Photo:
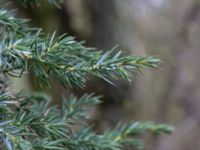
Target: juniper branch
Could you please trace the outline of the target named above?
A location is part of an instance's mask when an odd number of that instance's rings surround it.
[[[23,38],[16,39],[9,36],[4,38],[0,46],[1,52],[1,62],[2,64],[0,70],[4,73],[14,76],[19,76],[26,72],[32,72],[41,86],[44,82],[49,85],[50,75],[54,75],[58,79],[59,79],[64,86],[70,85],[70,86],[74,85],[82,87],[86,80],[86,75],[91,74],[97,76],[109,82],[109,77],[116,79],[120,77],[130,81],[132,77],[132,73],[141,69],[141,68],[146,66],[151,67],[156,67],[159,63],[160,60],[158,58],[150,56],[134,57],[136,56],[122,56],[120,51],[114,55],[112,54],[115,49],[109,51],[105,53],[100,51],[96,51],[90,48],[85,47],[82,42],[76,42],[72,37],[66,36],[62,36],[54,39],[54,35],[50,38],[44,39],[40,37],[40,32],[37,32],[35,35],[29,34]]]
[[[79,101],[76,97],[72,96],[65,102],[65,107],[64,111],[60,111],[58,107],[53,106],[49,106],[49,97],[41,95],[35,95],[27,97],[22,96],[18,96],[14,98],[17,105],[10,107],[10,105],[6,104],[11,110],[5,114],[0,114],[5,116],[1,117],[0,130],[0,141],[4,143],[4,149],[6,148],[10,150],[13,149],[18,149],[22,150],[29,149],[35,149],[33,150],[44,149],[48,150],[55,149],[63,149],[65,147],[71,150],[89,149],[100,150],[120,150],[124,144],[130,144],[137,145],[138,143],[142,144],[142,139],[137,139],[134,137],[148,131],[154,133],[168,133],[172,131],[172,127],[164,125],[157,125],[153,123],[149,122],[143,123],[129,123],[125,125],[120,125],[114,130],[107,131],[103,134],[97,134],[93,132],[90,128],[86,127],[81,128],[83,124],[79,124],[80,120],[74,120],[73,124],[71,124],[70,119],[76,117],[78,113],[83,113],[86,106],[96,106],[99,102],[99,97],[91,95],[85,95],[80,98]],[[79,130],[74,129],[74,124],[80,126]],[[5,95],[3,93],[0,97],[5,99]]]

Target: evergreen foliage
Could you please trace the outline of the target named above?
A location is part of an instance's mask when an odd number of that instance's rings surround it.
[[[150,67],[154,68],[158,66],[160,61],[159,58],[151,56],[125,56],[114,48],[106,52],[98,51],[92,48],[85,47],[83,42],[76,42],[74,38],[67,35],[56,37],[54,33],[50,35],[43,33],[41,29],[27,27],[28,20],[19,18],[13,15],[13,11],[9,11],[4,8],[0,8],[0,74],[1,72],[0,86],[0,149],[5,150],[97,150],[120,150],[127,145],[134,145],[138,148],[141,148],[143,144],[140,135],[146,132],[152,133],[156,135],[163,133],[172,133],[173,127],[161,124],[156,124],[152,122],[132,122],[125,124],[119,124],[114,130],[108,130],[103,133],[95,133],[90,126],[86,125],[85,121],[89,118],[88,109],[97,105],[101,102],[100,97],[93,94],[86,94],[79,98],[72,95],[69,99],[63,100],[62,106],[49,106],[51,98],[44,94],[39,93],[27,96],[22,93],[15,93],[9,88],[10,77],[20,77],[28,72],[33,75],[34,79],[41,87],[45,85],[51,86],[51,80],[56,78],[66,87],[84,87],[89,74],[103,79],[112,84],[114,80],[121,78],[131,81],[134,74],[144,67]],[[39,4],[41,0],[18,0],[25,6],[34,6]],[[50,3],[60,6],[61,0],[49,0]]]

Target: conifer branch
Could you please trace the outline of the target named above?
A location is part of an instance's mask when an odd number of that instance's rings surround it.
[[[3,72],[13,76],[21,76],[25,72],[29,72],[33,73],[41,87],[43,83],[50,85],[49,81],[52,74],[65,86],[70,86],[74,85],[82,88],[86,80],[86,75],[91,74],[101,78],[111,83],[109,78],[118,79],[119,77],[130,81],[132,77],[132,74],[138,71],[144,67],[157,67],[160,61],[158,58],[150,56],[134,57],[136,56],[122,56],[120,51],[116,53],[114,48],[105,53],[89,48],[85,47],[82,42],[76,42],[73,37],[65,35],[55,38],[55,33],[50,37],[45,37],[41,30],[39,30],[35,33],[31,32],[26,33],[26,36],[21,37],[16,39],[15,35],[8,36],[10,35],[5,36],[0,46],[1,50],[1,60],[2,64],[0,70]],[[12,29],[17,24],[8,24],[2,23],[3,27],[7,27]],[[25,29],[26,32],[31,30],[32,31],[35,29]],[[0,14],[0,23],[2,18]],[[19,29],[19,31],[24,32]]]
[[[50,149],[57,150],[67,148],[71,150],[78,150],[82,149],[87,150],[91,149],[100,150],[120,150],[124,144],[132,144],[141,147],[142,145],[142,139],[136,139],[135,136],[146,132],[150,132],[155,134],[168,133],[172,132],[173,128],[169,126],[163,125],[157,125],[151,122],[146,122],[142,123],[138,122],[134,123],[129,123],[124,125],[120,125],[114,130],[107,131],[103,134],[97,134],[93,132],[90,128],[81,126],[84,124],[80,124],[80,119],[77,119],[77,114],[81,113],[81,118],[84,118],[84,108],[97,105],[100,101],[99,102],[99,97],[93,95],[85,95],[78,99],[76,97],[72,96],[67,100],[64,101],[64,111],[60,111],[58,107],[53,106],[49,106],[49,97],[44,95],[39,94],[28,97],[18,96],[14,98],[16,102],[13,104],[18,104],[11,107],[5,103],[10,109],[9,113],[7,112],[3,113],[1,118],[0,129],[0,141],[3,142],[2,148],[6,148],[10,150],[15,149],[25,150],[26,149],[32,149],[36,150],[41,149],[52,150]],[[75,130],[73,127],[74,124],[80,126],[80,130]],[[3,93],[0,97],[2,99],[6,97]],[[76,118],[72,123],[71,118]],[[0,106],[0,110],[1,108],[4,106]],[[10,97],[5,98],[7,99]]]

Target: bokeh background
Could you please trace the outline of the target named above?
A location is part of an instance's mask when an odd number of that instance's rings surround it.
[[[143,121],[150,120],[160,123],[166,123],[176,127],[175,132],[171,135],[164,135],[159,138],[155,138],[147,136],[148,141],[145,147],[146,150],[200,150],[200,125],[200,47],[200,0],[65,0],[64,6],[60,9],[51,6],[44,2],[40,7],[26,9],[15,3],[18,10],[17,12],[18,16],[29,18],[31,19],[30,25],[43,28],[45,32],[52,33],[57,30],[57,36],[66,32],[70,35],[75,36],[77,40],[85,40],[87,46],[94,47],[105,50],[111,49],[116,44],[125,53],[129,55],[156,55],[160,57],[163,62],[158,70],[148,69],[144,70],[144,74],[137,75],[131,84],[121,80],[116,82],[116,86],[112,86],[101,80],[92,77],[87,84],[86,89],[65,89],[58,83],[53,83],[54,86],[50,89],[43,89],[54,97],[54,103],[59,103],[62,95],[68,96],[71,91],[79,95],[85,92],[93,92],[104,95],[103,102],[99,108],[93,112],[93,120],[96,124],[96,129],[101,130],[114,126],[120,121],[125,122],[132,120],[139,120]],[[40,91],[29,76],[15,81],[15,85],[18,89],[23,88],[30,91]]]

